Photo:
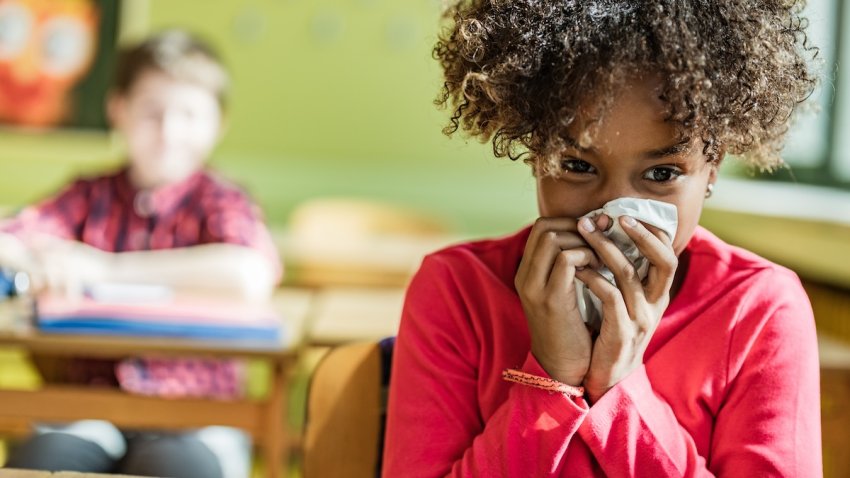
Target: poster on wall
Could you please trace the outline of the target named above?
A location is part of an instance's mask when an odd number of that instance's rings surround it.
[[[121,2],[110,0],[0,0],[0,127],[41,131],[60,129],[103,131],[108,129],[104,108],[104,104],[114,68]]]

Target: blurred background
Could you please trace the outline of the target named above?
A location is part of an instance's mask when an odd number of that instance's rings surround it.
[[[101,7],[100,37],[120,43],[136,41],[150,32],[170,27],[187,28],[217,45],[235,81],[227,112],[228,130],[210,164],[249,190],[262,206],[290,268],[289,284],[331,284],[384,285],[403,284],[423,253],[458,238],[503,234],[517,230],[536,216],[534,184],[528,166],[492,158],[490,146],[440,133],[448,114],[432,105],[441,84],[439,69],[430,52],[438,33],[442,0],[189,0],[171,1],[125,0],[93,2]],[[785,154],[788,167],[774,175],[762,175],[727,160],[714,197],[707,201],[703,224],[720,236],[798,271],[812,298],[823,343],[823,409],[827,475],[850,475],[845,449],[850,448],[850,352],[850,209],[850,42],[850,7],[838,0],[810,0],[807,7],[811,43],[819,48],[820,87],[792,128]],[[103,123],[103,85],[112,66],[108,40],[93,62],[91,71],[102,75],[73,83],[76,102],[74,118],[50,128],[34,123],[27,127],[12,127],[0,104],[0,186],[0,208],[7,213],[51,193],[75,175],[103,170],[120,162],[122,148]],[[383,267],[346,275],[328,267],[372,259]],[[4,24],[0,13],[0,76],[2,71]],[[412,236],[409,242],[382,242],[389,236]],[[324,274],[309,275],[311,261],[316,262]],[[361,249],[338,244],[365,240]],[[21,96],[0,97],[8,105]]]
[[[331,196],[368,198],[407,206],[439,216],[450,228],[467,234],[479,235],[510,232],[535,216],[533,184],[527,166],[491,158],[490,146],[457,137],[450,139],[440,133],[448,115],[432,105],[441,84],[438,66],[431,56],[443,0],[411,0],[403,2],[384,0],[183,0],[179,2],[125,1],[100,3],[103,16],[115,15],[114,30],[100,33],[121,43],[138,40],[149,32],[177,26],[200,34],[218,47],[234,76],[228,116],[229,128],[211,163],[244,186],[260,201],[271,224],[284,226],[295,208],[306,199]],[[825,185],[846,191],[850,182],[850,138],[840,132],[850,127],[850,95],[842,95],[842,78],[835,67],[850,48],[839,49],[842,40],[850,45],[850,38],[839,35],[842,18],[850,15],[838,0],[809,1],[810,39],[820,50],[822,86],[791,132],[785,157],[791,168],[766,179],[787,184]],[[77,97],[76,112],[83,120],[44,133],[6,127],[0,130],[0,205],[13,209],[49,194],[75,174],[102,169],[121,160],[121,148],[103,128],[102,96],[84,92]],[[108,76],[112,59],[107,53],[94,66]],[[754,175],[727,160],[727,171],[747,178]],[[103,89],[107,76],[98,84],[78,84],[77,90]]]
[[[152,31],[174,26],[190,29],[216,44],[233,74],[234,84],[228,113],[229,131],[211,163],[250,190],[258,198],[272,224],[284,224],[295,206],[306,199],[324,196],[354,196],[390,201],[441,214],[456,228],[476,233],[513,230],[534,215],[533,189],[526,166],[488,160],[489,146],[449,139],[440,133],[447,116],[431,105],[440,85],[439,71],[429,52],[436,38],[441,3],[436,0],[393,2],[386,0],[292,0],[241,1],[227,0],[158,2],[120,1],[119,41],[133,41]],[[80,171],[97,170],[120,159],[120,148],[107,134],[88,131],[68,131],[37,134],[6,130],[0,136],[0,204],[16,207],[45,195]],[[101,103],[79,105],[83,109],[102,110]]]

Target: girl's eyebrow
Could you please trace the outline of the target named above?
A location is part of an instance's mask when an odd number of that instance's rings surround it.
[[[643,157],[647,159],[659,159],[677,155],[690,149],[691,138],[687,137],[675,144],[652,150],[643,154]]]
[[[584,154],[588,154],[587,153],[595,155],[599,152],[593,146],[585,147],[581,146],[576,140],[564,134],[563,138],[569,147],[575,149]]]
[[[643,158],[655,160],[677,155],[690,149],[691,137],[687,137],[672,145],[659,148],[648,151],[642,154]],[[597,149],[592,146],[586,147],[582,146],[574,139],[566,135],[562,137],[568,146],[579,151],[584,154],[598,155]]]

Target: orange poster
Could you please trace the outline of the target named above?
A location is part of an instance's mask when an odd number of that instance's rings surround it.
[[[34,128],[71,127],[81,129],[104,129],[106,125],[102,114],[105,90],[110,78],[120,2],[89,0],[0,0],[0,125]]]

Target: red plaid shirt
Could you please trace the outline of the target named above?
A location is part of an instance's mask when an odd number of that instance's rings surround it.
[[[201,171],[181,182],[152,191],[139,191],[131,185],[126,168],[114,174],[88,179],[78,179],[57,195],[34,206],[27,207],[15,218],[2,226],[3,231],[23,236],[33,233],[44,233],[67,239],[76,240],[108,252],[120,252],[168,249],[215,243],[235,244],[253,248],[264,254],[280,275],[281,268],[278,254],[259,210],[242,190],[207,172]]]
[[[120,252],[168,249],[215,243],[237,244],[258,250],[268,258],[280,279],[282,268],[278,254],[258,208],[243,191],[208,172],[200,171],[181,182],[152,191],[139,191],[131,185],[126,168],[114,174],[88,179],[78,179],[54,197],[24,209],[15,217],[0,226],[0,230],[23,238],[31,234],[47,234],[70,240],[77,240],[105,251]],[[196,359],[172,359],[158,363],[157,374],[151,374],[143,361],[131,359],[119,364],[110,360],[85,359],[69,361],[65,374],[70,381],[77,383],[116,383],[114,372],[117,366],[121,386],[136,393],[191,396],[208,395],[224,398],[241,395],[243,383],[236,383],[239,374],[223,374],[219,371],[205,381],[210,387],[186,386],[184,390],[175,390],[172,378],[180,376]],[[238,361],[209,361],[223,371],[238,367]],[[137,376],[130,372],[140,370],[147,379],[141,381],[122,378]],[[220,390],[231,390],[232,394]]]

